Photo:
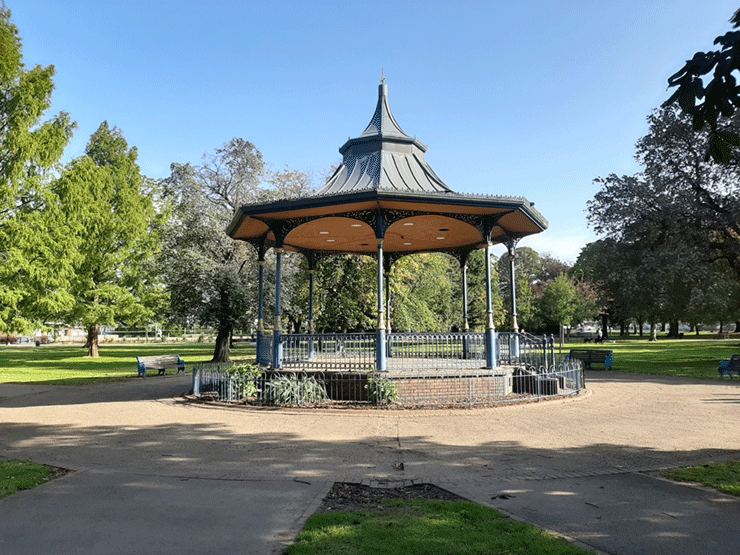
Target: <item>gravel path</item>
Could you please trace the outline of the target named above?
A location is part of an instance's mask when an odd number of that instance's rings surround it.
[[[228,408],[189,403],[181,397],[190,387],[190,376],[170,376],[83,387],[0,385],[0,458],[25,458],[65,468],[129,472],[160,476],[249,480],[279,479],[395,482],[465,480],[513,480],[596,475],[677,466],[707,460],[740,457],[740,430],[734,423],[740,398],[739,382],[699,381],[599,372],[587,372],[588,394],[576,399],[472,410],[398,411],[357,410],[301,410],[240,407]]]

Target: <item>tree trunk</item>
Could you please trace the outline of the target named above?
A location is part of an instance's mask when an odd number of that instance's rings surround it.
[[[230,362],[229,354],[230,350],[229,342],[230,343],[231,328],[227,328],[223,329],[219,329],[215,344],[214,354],[212,360],[209,362],[219,362],[221,363]]]
[[[736,321],[735,324],[735,328],[734,332],[736,333],[740,333],[740,321]]]
[[[608,334],[608,314],[604,313],[600,316],[602,316],[602,339],[605,340],[609,339]]]
[[[678,338],[680,337],[679,332],[679,325],[678,320],[671,320],[669,323],[669,334],[668,336],[672,338]]]
[[[655,323],[651,321],[650,328],[650,336],[649,341],[657,341],[657,327]]]
[[[99,342],[98,338],[99,332],[99,326],[96,324],[89,326],[88,330],[86,347],[88,348],[88,353],[89,357],[94,358],[99,358]]]

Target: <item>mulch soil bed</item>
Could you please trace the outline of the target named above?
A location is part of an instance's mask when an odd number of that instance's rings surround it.
[[[348,512],[366,510],[375,510],[382,509],[382,503],[386,500],[427,500],[450,501],[467,501],[464,498],[431,484],[422,484],[396,488],[375,488],[359,484],[343,483],[335,483],[324,499],[317,512],[322,513],[332,511],[341,511]]]

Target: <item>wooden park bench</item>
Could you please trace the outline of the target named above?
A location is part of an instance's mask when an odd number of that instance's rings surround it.
[[[732,373],[737,374],[740,380],[740,355],[734,354],[730,360],[721,360],[718,370],[721,379],[724,375],[728,375],[732,381]]]
[[[573,360],[581,360],[584,364],[585,368],[590,370],[593,363],[604,364],[607,371],[613,366],[613,351],[609,350],[592,350],[572,349],[567,357],[567,358]]]
[[[145,356],[137,357],[138,365],[138,374],[145,378],[147,370],[158,370],[160,375],[166,375],[166,370],[169,368],[177,368],[177,374],[181,371],[185,374],[186,364],[180,359],[179,355],[160,355],[158,356]]]

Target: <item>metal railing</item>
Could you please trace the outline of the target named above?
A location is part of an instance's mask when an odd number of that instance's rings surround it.
[[[479,369],[485,366],[485,336],[481,333],[390,333],[386,338],[386,369],[390,372],[431,372]],[[285,334],[281,336],[281,346],[282,356],[279,367],[291,371],[368,371],[376,366],[376,333],[355,333],[351,334]],[[498,366],[552,367],[556,364],[553,337],[504,332],[496,335],[496,349]],[[268,367],[273,367],[273,334],[264,334],[258,342],[258,363]]]
[[[583,365],[578,361],[566,361],[547,368],[503,368],[453,373],[447,371],[399,374],[367,372],[295,372],[279,370],[265,370],[249,377],[228,366],[195,365],[193,371],[193,392],[196,397],[231,403],[245,402],[268,405],[313,407],[320,406],[375,406],[391,408],[469,408],[576,395],[585,388]]]
[[[281,363],[282,368],[288,370],[336,371],[350,372],[355,371],[370,371],[375,365],[375,355],[376,335],[367,333],[354,333],[352,334],[286,334],[282,336],[283,357]]]
[[[485,365],[484,333],[391,333],[388,337],[387,359],[386,363],[388,371],[405,373],[412,372],[437,372],[443,370],[448,371],[470,369],[478,369]]]
[[[497,356],[499,365],[523,365],[527,367],[548,368],[556,365],[557,361],[554,350],[554,336],[535,336],[524,333],[503,332],[497,334]]]

